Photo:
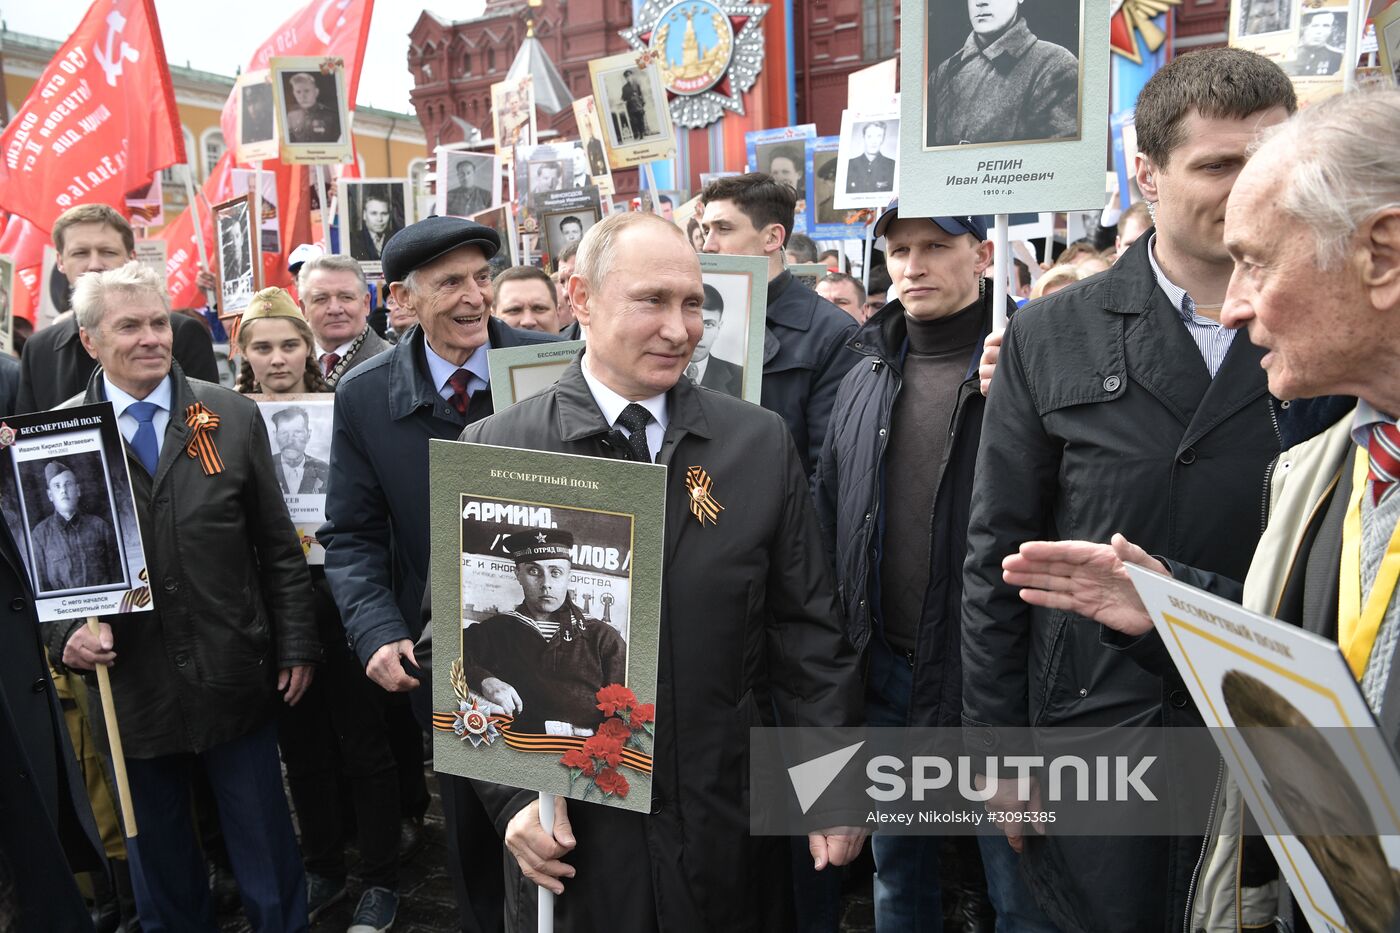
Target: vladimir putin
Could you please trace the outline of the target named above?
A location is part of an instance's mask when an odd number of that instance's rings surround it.
[[[705,283],[702,308],[703,328],[689,364],[686,368],[686,375],[697,384],[739,398],[743,396],[743,372],[740,366],[713,355],[712,350],[720,331],[725,308],[723,298],[714,286]]]
[[[112,584],[122,581],[119,550],[112,526],[103,518],[81,511],[81,486],[74,471],[63,460],[53,460],[46,464],[44,471],[47,496],[54,512],[33,527],[32,539],[39,592],[65,591]]]

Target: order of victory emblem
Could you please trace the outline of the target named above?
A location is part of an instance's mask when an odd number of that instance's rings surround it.
[[[764,42],[761,23],[769,8],[767,4],[744,4],[726,0],[646,0],[633,28],[620,33],[635,50],[655,53],[663,83],[672,96],[670,108],[673,121],[687,128],[700,128],[716,121],[727,111],[744,114],[742,95],[752,89],[764,60]]]

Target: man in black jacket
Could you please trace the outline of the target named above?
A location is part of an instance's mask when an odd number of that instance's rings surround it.
[[[966,554],[966,529],[984,401],[977,389],[976,361],[994,316],[983,278],[993,254],[984,217],[907,217],[894,204],[877,219],[874,235],[883,237],[888,269],[902,299],[888,304],[859,330],[849,345],[868,360],[852,369],[841,383],[815,481],[817,505],[829,551],[834,555],[849,639],[866,657],[866,722],[873,726],[956,727],[961,715],[961,570]],[[875,835],[875,920],[881,929],[938,929],[942,916],[937,865],[942,839],[933,836]],[[994,862],[987,876],[1001,924],[1021,931],[1049,927],[1014,872]],[[959,911],[972,920],[990,913],[975,844],[959,852],[959,861],[971,861]],[[987,836],[987,847],[1002,844]]]
[[[1070,613],[1029,608],[1002,579],[1001,561],[1023,542],[1061,534],[1103,542],[1119,530],[1148,549],[1235,576],[1243,574],[1262,527],[1260,487],[1266,467],[1284,445],[1259,363],[1262,353],[1245,334],[1221,329],[1218,318],[1233,265],[1221,237],[1225,201],[1259,128],[1283,121],[1297,107],[1292,85],[1275,63],[1243,50],[1219,49],[1182,56],[1155,74],[1137,99],[1138,183],[1156,213],[1156,233],[1143,236],[1110,270],[1025,308],[1011,320],[987,403],[969,526],[963,614],[964,721],[972,748],[995,753],[997,726],[1146,726],[1181,723],[1188,698],[1100,641],[1097,625]],[[1042,906],[1059,927],[1110,932],[1179,928],[1186,890],[1199,852],[1199,838],[1023,836],[1009,827],[1006,833]],[[1208,533],[1191,519],[1211,515]]]
[[[422,630],[421,609],[429,557],[428,440],[456,438],[463,427],[492,413],[487,353],[490,348],[545,342],[556,337],[514,330],[489,315],[490,259],[500,247],[499,236],[491,229],[461,218],[433,217],[403,229],[387,243],[383,257],[384,271],[397,303],[415,313],[420,324],[394,347],[355,369],[337,388],[325,523],[317,534],[326,551],[326,574],[352,646],[371,679],[387,691],[404,692],[420,687],[413,647]],[[476,847],[491,829],[466,780],[439,773],[454,881],[463,930],[497,930],[502,922],[500,859],[481,857]],[[422,703],[431,684],[423,682]]]
[[[17,930],[92,931],[92,924],[73,878],[73,871],[102,870],[102,848],[40,643],[40,629],[27,574],[7,529],[0,527],[0,605],[8,606],[12,616],[0,628],[0,892],[0,912]]]
[[[847,314],[796,281],[784,266],[783,249],[792,231],[796,199],[792,188],[758,172],[715,180],[701,193],[705,253],[764,256],[769,262],[766,327],[763,363],[762,406],[783,416],[792,434],[805,471],[812,474],[819,458],[836,393],[842,379],[858,359],[846,345],[857,326]]]
[[[153,596],[151,615],[90,631],[80,617],[43,623],[51,658],[79,671],[122,659],[110,672],[139,832],[126,846],[143,929],[209,929],[213,925],[208,879],[191,820],[190,771],[202,768],[218,803],[224,835],[245,909],[256,929],[291,931],[304,926],[307,910],[304,876],[281,778],[273,716],[280,702],[297,703],[322,655],[312,614],[310,577],[277,481],[263,420],[254,402],[223,387],[186,379],[171,357],[171,334],[164,280],[134,261],[120,268],[82,277],[73,297],[83,345],[101,362],[87,389],[70,404],[112,403],[122,435]]]
[[[76,318],[69,312],[27,340],[21,359],[19,396],[15,409],[18,413],[49,410],[84,389],[96,363],[80,343]],[[70,289],[83,273],[116,268],[135,258],[134,234],[128,221],[106,204],[84,204],[68,210],[56,220],[52,232],[58,269],[69,281]],[[219,383],[219,374],[209,335],[203,324],[182,314],[172,314],[173,355],[188,377]]]
[[[528,881],[557,892],[556,922],[562,931],[786,930],[784,880],[787,857],[783,840],[750,835],[747,815],[748,729],[778,717],[785,726],[853,724],[860,713],[856,659],[843,636],[808,487],[793,444],[777,416],[726,396],[697,388],[682,375],[701,328],[702,281],[696,257],[682,230],[649,213],[625,213],[605,219],[585,234],[571,286],[575,307],[588,335],[588,349],[551,388],[463,431],[464,441],[671,464],[666,497],[666,550],[658,688],[669,701],[657,705],[654,813],[645,816],[589,803],[559,801],[552,835],[539,825],[537,793],[485,784],[482,797]],[[684,467],[699,464],[709,473],[724,510],[717,523],[701,528],[692,514]],[[847,863],[861,849],[861,835],[819,831],[808,838],[811,863],[818,869]],[[627,423],[636,427],[624,446],[612,441]]]

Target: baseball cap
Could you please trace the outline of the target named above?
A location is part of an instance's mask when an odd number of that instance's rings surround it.
[[[988,224],[985,215],[947,215],[922,218],[930,220],[943,230],[951,235],[972,234],[979,242],[987,239]],[[890,223],[898,218],[898,199],[893,199],[876,220],[873,232],[876,238],[883,238]]]

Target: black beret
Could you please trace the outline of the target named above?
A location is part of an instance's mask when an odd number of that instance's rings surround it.
[[[491,259],[500,250],[500,237],[494,229],[463,218],[444,216],[433,216],[408,226],[394,234],[385,245],[381,254],[382,269],[385,281],[390,283],[403,281],[409,273],[460,247],[473,246],[481,249],[487,259]]]

